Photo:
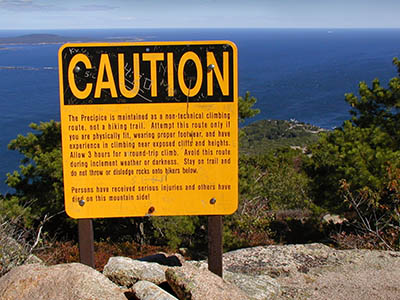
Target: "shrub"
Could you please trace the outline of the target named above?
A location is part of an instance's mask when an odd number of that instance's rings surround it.
[[[2,276],[14,267],[24,264],[27,260],[31,254],[33,249],[32,245],[27,243],[24,238],[25,230],[19,228],[18,224],[18,220],[14,219],[14,220],[1,216],[0,219],[0,277]]]

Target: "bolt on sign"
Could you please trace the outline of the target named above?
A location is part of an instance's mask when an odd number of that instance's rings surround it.
[[[65,44],[59,51],[59,72],[65,205],[68,215],[74,218],[96,218],[159,215],[221,215],[234,213],[238,204],[238,118],[237,47],[230,41],[196,41],[192,42],[111,43],[75,44]]]

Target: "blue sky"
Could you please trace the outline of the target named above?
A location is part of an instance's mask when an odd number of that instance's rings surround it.
[[[0,29],[64,29],[87,28],[160,28],[164,27],[181,28],[198,27],[196,28],[239,27],[284,28],[400,28],[400,20],[398,16],[400,9],[400,0],[250,0],[112,0],[0,0]]]

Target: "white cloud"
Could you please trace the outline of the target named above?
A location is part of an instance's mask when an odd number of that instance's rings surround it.
[[[82,9],[92,11],[106,11],[113,10],[119,8],[116,6],[105,5],[99,4],[90,4],[88,5],[83,5],[79,7]]]
[[[55,6],[52,4],[40,4],[31,0],[0,0],[0,9],[8,10],[13,11],[35,11],[50,10],[54,10]]]

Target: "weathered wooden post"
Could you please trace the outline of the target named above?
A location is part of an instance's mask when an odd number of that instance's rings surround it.
[[[80,262],[93,268],[95,268],[94,257],[94,243],[93,224],[92,219],[78,219],[79,246]]]
[[[222,220],[222,216],[218,215],[219,216],[209,216],[208,219],[208,269],[212,272],[222,277],[223,275],[223,263],[222,259],[223,251],[223,240],[222,231],[223,225]]]

